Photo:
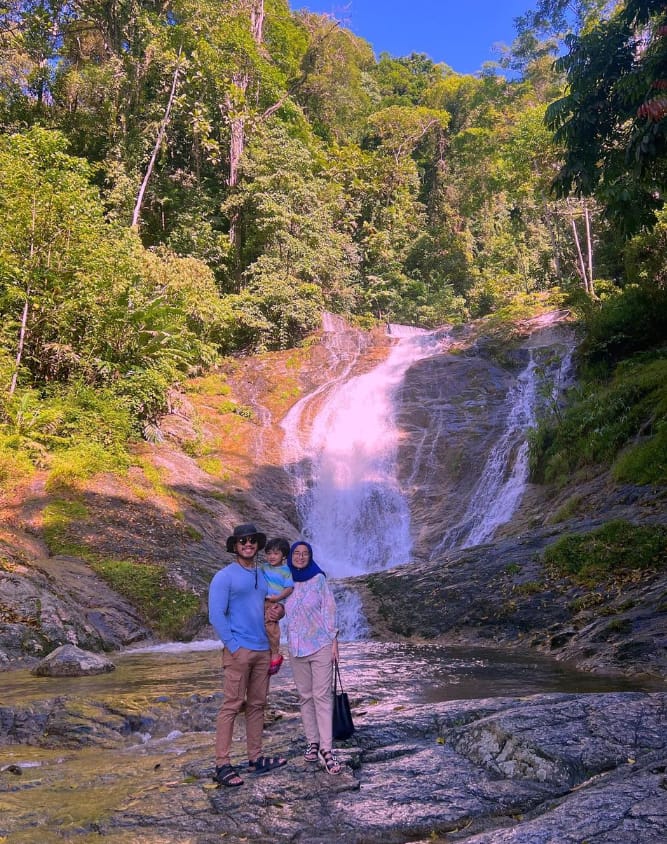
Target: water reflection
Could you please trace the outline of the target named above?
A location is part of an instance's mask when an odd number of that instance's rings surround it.
[[[418,703],[505,696],[520,696],[552,692],[583,693],[618,691],[653,691],[666,688],[663,683],[597,675],[580,671],[551,659],[532,654],[528,655],[488,649],[404,643],[365,643],[361,646],[343,650],[351,692],[355,687],[355,677],[360,676],[363,689],[387,687],[389,678],[391,685],[404,692],[410,700]]]
[[[341,646],[341,668],[347,690],[351,696],[391,697],[395,701],[422,703],[504,696],[521,696],[551,692],[585,693],[615,691],[655,691],[667,688],[665,683],[596,675],[575,670],[568,666],[545,657],[478,648],[449,647],[427,644],[374,642],[348,642]],[[29,701],[62,695],[93,698],[104,698],[177,696],[218,692],[221,687],[221,651],[219,641],[163,645],[154,648],[125,652],[112,656],[118,669],[110,674],[79,678],[36,678],[27,671],[4,672],[2,704],[24,704]],[[272,688],[278,690],[294,688],[287,659],[285,666],[272,681]]]

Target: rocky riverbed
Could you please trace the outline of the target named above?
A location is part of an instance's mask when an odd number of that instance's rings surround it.
[[[355,844],[463,841],[475,844],[556,842],[610,844],[657,844],[667,837],[667,692],[643,690],[536,693],[457,699],[456,678],[474,669],[481,680],[488,669],[489,695],[497,694],[489,661],[485,670],[483,656],[457,651],[447,657],[434,646],[344,645],[344,672],[357,728],[354,738],[338,745],[345,772],[336,778],[305,762],[297,701],[288,667],[272,681],[265,749],[287,756],[289,765],[262,778],[246,774],[242,789],[217,788],[212,782],[213,723],[220,701],[218,651],[151,658],[121,657],[115,674],[75,679],[28,678],[27,672],[9,672],[0,718],[3,742],[0,772],[0,840],[25,844],[66,840],[84,844],[102,840],[122,844],[211,844],[215,842],[298,842],[302,844]],[[243,762],[243,719],[239,721],[235,749],[240,766]],[[546,668],[536,663],[532,669],[536,684]],[[507,676],[520,664],[509,662],[503,668]],[[574,673],[568,680],[575,687],[583,679]]]

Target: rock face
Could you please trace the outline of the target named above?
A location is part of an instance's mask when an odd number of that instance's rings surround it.
[[[73,645],[62,645],[54,650],[30,671],[34,676],[63,677],[75,677],[88,676],[106,673],[115,670],[115,665],[111,660],[101,655],[85,651]]]
[[[409,369],[397,399],[397,422],[402,434],[399,455],[399,481],[409,500],[415,557],[429,559],[437,547],[454,547],[465,540],[472,526],[471,504],[480,491],[483,471],[495,446],[507,435],[506,452],[515,452],[523,440],[510,435],[508,424],[519,396],[519,376],[526,371],[531,360],[532,392],[538,405],[539,393],[552,390],[562,377],[559,367],[575,345],[572,330],[564,323],[527,331],[522,341],[510,350],[480,341],[462,349],[454,332],[452,352],[421,360]],[[484,513],[476,513],[476,522]]]
[[[575,584],[566,578],[558,579],[545,570],[539,555],[562,532],[562,525],[529,532],[519,538],[505,538],[494,543],[445,554],[430,562],[421,562],[348,582],[360,590],[366,615],[374,632],[379,638],[414,637],[452,643],[481,643],[528,650],[535,649],[589,671],[632,675],[644,674],[667,678],[667,630],[664,599],[667,577],[660,571],[626,584],[620,592],[614,583],[598,585],[594,590]],[[571,526],[585,530],[588,523]]]
[[[141,621],[132,605],[115,592],[82,561],[73,557],[47,556],[47,549],[34,542],[30,542],[18,531],[13,531],[12,544],[1,548],[0,569],[0,668],[22,658],[40,658],[61,644],[73,644],[92,651],[117,649],[149,636],[151,632]]]

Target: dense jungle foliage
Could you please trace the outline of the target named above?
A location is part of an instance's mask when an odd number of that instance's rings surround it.
[[[509,307],[514,315],[544,302],[569,304],[588,328],[581,361],[590,377],[566,416],[558,407],[541,423],[533,442],[534,476],[554,479],[587,461],[624,459],[617,472],[664,482],[667,403],[664,356],[667,271],[667,215],[663,209],[667,162],[667,13],[659,1],[542,0],[517,21],[517,38],[497,63],[466,76],[417,52],[405,57],[375,56],[371,46],[327,16],[291,11],[287,0],[0,0],[0,268],[1,482],[48,461],[56,480],[124,465],[128,438],[153,431],[174,383],[213,365],[222,355],[290,347],[318,326],[323,308],[368,325],[379,320],[431,326],[483,317]],[[650,450],[644,457],[624,453],[628,441]]]

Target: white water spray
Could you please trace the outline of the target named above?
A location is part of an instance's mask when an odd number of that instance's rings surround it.
[[[551,346],[541,345],[547,338],[536,334],[534,345],[528,347],[529,362],[508,394],[506,402],[507,413],[505,429],[489,454],[478,481],[470,497],[468,506],[460,522],[446,532],[431,554],[431,559],[446,549],[471,547],[490,540],[498,527],[510,521],[523,497],[529,477],[529,444],[527,438],[527,431],[535,426],[538,406],[545,400],[547,394],[540,395],[540,388],[549,383],[550,377],[545,370],[552,369],[550,396],[551,403],[557,403],[571,381],[573,352],[575,347],[574,335],[569,333],[549,338],[553,344],[561,345],[561,352],[552,353],[550,366],[538,367],[535,356]],[[544,319],[548,326],[549,314]]]
[[[351,377],[344,375],[297,403],[284,420],[284,464],[290,467],[295,486],[297,508],[304,536],[312,543],[315,557],[334,577],[342,577],[390,567],[407,562],[411,552],[410,516],[407,502],[397,482],[397,457],[399,434],[395,423],[394,394],[402,382],[406,371],[416,361],[438,354],[443,348],[442,336],[415,329],[399,332],[399,326],[392,326],[392,336],[399,337],[385,361],[370,372]],[[314,397],[319,399],[326,390],[326,397],[311,422],[307,425]]]

